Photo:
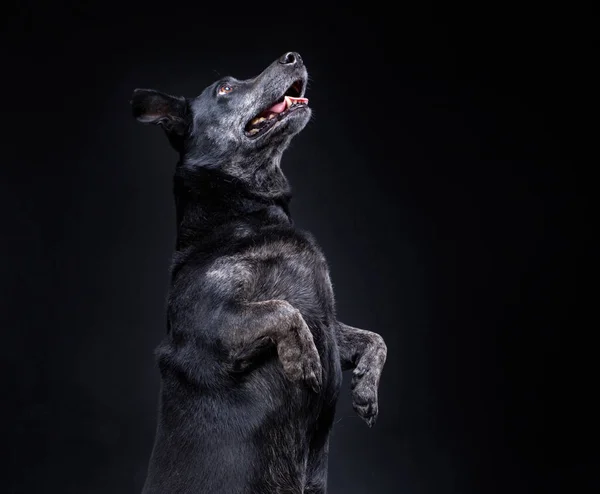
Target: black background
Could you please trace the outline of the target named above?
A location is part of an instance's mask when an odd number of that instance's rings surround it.
[[[582,289],[591,225],[586,217],[593,183],[584,166],[594,161],[579,154],[595,135],[582,121],[592,99],[590,73],[598,58],[592,55],[588,12],[547,5],[397,4],[368,2],[357,8],[282,4],[214,2],[143,4],[8,2],[2,8],[2,156],[0,188],[1,256],[2,493],[135,493],[141,490],[153,438],[159,379],[152,352],[165,331],[164,303],[175,230],[170,178],[177,158],[159,129],[140,125],[130,117],[129,98],[134,87],[148,87],[193,97],[220,75],[252,77],[286,50],[300,51],[312,77],[308,93],[315,117],[286,153],[283,166],[295,190],[292,212],[298,225],[314,232],[329,259],[341,321],[382,333],[389,351],[380,391],[380,420],[371,431],[353,413],[345,388],[330,448],[330,493],[335,494],[392,494],[584,493],[598,488],[596,351],[589,338],[595,327],[593,289]]]

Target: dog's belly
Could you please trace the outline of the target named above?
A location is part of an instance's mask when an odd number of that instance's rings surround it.
[[[278,492],[301,493],[306,481],[306,467],[312,448],[326,444],[341,380],[341,371],[336,347],[323,353],[324,385],[320,395],[298,383],[290,383],[283,374],[275,355],[269,356],[256,368],[242,375],[232,376],[221,362],[209,355],[196,355],[204,368],[206,383],[192,382],[185,374],[185,367],[176,366],[177,357],[167,341],[158,350],[159,363],[163,352],[168,355],[166,364],[161,365],[162,378],[161,401],[157,433],[143,494],[185,493],[246,494],[258,492]]]

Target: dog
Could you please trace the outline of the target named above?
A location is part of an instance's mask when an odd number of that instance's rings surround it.
[[[161,126],[179,157],[174,176],[177,234],[167,306],[167,335],[155,350],[161,381],[158,425],[142,494],[206,493],[211,494],[325,494],[327,487],[328,444],[344,370],[353,370],[352,386],[353,408],[372,427],[378,415],[378,385],[388,349],[378,334],[343,324],[336,319],[334,296],[326,259],[312,235],[295,227],[288,208],[292,192],[280,165],[283,152],[312,117],[305,94],[308,73],[299,53],[289,52],[273,62],[259,76],[245,81],[226,76],[206,88],[195,98],[176,97],[156,90],[135,89],[131,102],[133,115],[139,122]]]

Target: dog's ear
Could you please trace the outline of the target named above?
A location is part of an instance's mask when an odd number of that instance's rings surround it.
[[[139,121],[143,123],[149,123],[161,126],[168,134],[175,134],[179,136],[183,136],[189,124],[189,111],[188,104],[185,98],[173,96],[159,91],[147,89],[135,89],[132,98],[131,103],[133,116]]]

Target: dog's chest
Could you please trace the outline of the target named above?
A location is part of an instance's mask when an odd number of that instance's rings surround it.
[[[333,292],[327,266],[321,253],[313,245],[287,242],[275,242],[245,251],[235,266],[227,265],[222,272],[236,280],[243,296],[250,300],[260,301],[265,300],[286,300],[303,313],[322,313],[333,309]]]
[[[198,310],[213,312],[220,304],[232,302],[256,302],[270,300],[285,300],[299,310],[305,318],[327,322],[334,314],[334,297],[328,269],[325,259],[318,247],[308,240],[294,236],[289,238],[247,244],[244,249],[234,249],[220,256],[191,255],[179,265],[171,287],[171,301],[183,310],[187,300],[192,305],[188,308],[194,312]]]

